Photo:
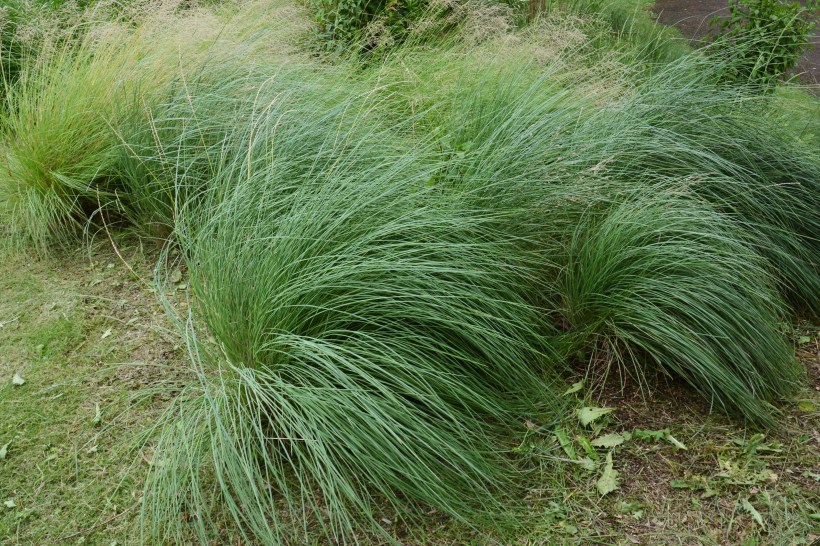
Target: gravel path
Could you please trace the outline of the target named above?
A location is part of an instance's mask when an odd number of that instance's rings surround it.
[[[728,15],[727,0],[657,0],[653,9],[661,23],[676,26],[687,37],[695,41],[707,34],[709,30],[709,21],[714,15],[723,16]],[[798,70],[803,73],[801,78],[805,83],[820,84],[820,28],[817,28],[812,41],[816,45],[805,53],[798,66]]]

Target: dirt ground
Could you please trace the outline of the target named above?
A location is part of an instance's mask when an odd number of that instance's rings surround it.
[[[728,0],[657,0],[653,8],[661,23],[676,26],[686,36],[695,41],[707,35],[709,31],[709,21],[712,17],[728,15]],[[820,84],[820,27],[817,27],[812,41],[814,46],[805,53],[798,67],[798,71],[802,73],[801,80],[808,84]]]

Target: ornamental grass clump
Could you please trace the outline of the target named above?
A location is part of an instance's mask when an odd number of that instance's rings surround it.
[[[17,232],[16,240],[44,252],[55,245],[70,245],[102,205],[116,198],[118,188],[114,170],[119,154],[117,138],[112,129],[149,97],[168,73],[159,69],[164,63],[154,55],[146,54],[143,41],[129,30],[112,25],[87,35],[76,43],[72,41],[43,45],[40,55],[31,57],[21,69],[18,81],[9,90],[6,100],[9,113],[3,125],[3,159],[8,165],[0,173],[0,188],[10,204]]]
[[[22,59],[15,84],[9,87],[5,100],[6,115],[0,128],[0,155],[8,166],[0,172],[0,191],[11,209],[17,244],[33,247],[43,253],[56,246],[72,246],[93,220],[138,222],[135,226],[153,235],[168,233],[168,225],[156,226],[160,220],[139,214],[146,194],[156,196],[155,187],[142,187],[140,178],[150,181],[153,171],[140,165],[145,144],[156,148],[157,137],[171,144],[168,132],[152,136],[151,129],[163,125],[155,120],[168,112],[168,101],[177,102],[170,110],[186,119],[194,119],[184,111],[190,98],[189,77],[196,84],[214,73],[206,68],[212,65],[224,66],[219,78],[231,73],[230,67],[246,61],[249,72],[254,65],[252,53],[281,60],[289,49],[282,46],[277,56],[268,42],[269,36],[296,37],[299,18],[284,14],[267,34],[259,28],[253,14],[282,15],[282,10],[264,10],[251,3],[243,13],[248,22],[231,26],[234,32],[224,32],[227,19],[199,9],[178,13],[172,3],[159,3],[135,3],[129,11],[129,23],[80,18],[75,27],[64,28],[56,22],[54,32],[43,31],[36,43],[36,49]],[[230,111],[220,112],[221,132],[231,131]]]
[[[816,313],[820,288],[820,153],[803,144],[787,131],[783,113],[754,86],[726,85],[718,82],[721,67],[693,56],[668,67],[639,86],[631,96],[594,115],[568,139],[587,169],[598,169],[602,177],[616,180],[628,187],[654,180],[675,190],[683,190],[706,200],[736,223],[761,255],[767,258],[770,270],[778,279],[784,293],[795,305]]]
[[[554,50],[555,56],[544,55],[548,48],[536,48],[540,34],[531,29],[524,45],[505,35],[476,46],[456,43],[437,56],[410,48],[395,53],[395,61],[402,74],[411,74],[403,80],[389,72],[390,62],[379,68],[379,76],[401,80],[395,111],[423,112],[421,129],[437,136],[442,152],[451,156],[447,177],[471,187],[501,188],[503,180],[519,188],[499,195],[536,197],[541,188],[577,184],[577,180],[598,180],[602,192],[654,183],[704,199],[737,224],[768,263],[785,296],[795,308],[817,312],[820,275],[820,154],[788,131],[788,115],[756,85],[727,85],[722,79],[723,64],[696,52],[656,69],[653,75],[638,79],[615,60],[606,70],[585,68],[589,37],[580,40],[572,50]],[[560,60],[571,52],[579,67],[567,67]]]
[[[810,295],[817,278],[815,194],[817,158],[776,129],[760,103],[755,116],[737,107],[745,100],[753,101],[753,90],[719,85],[694,70],[700,61],[695,57],[661,72],[652,80],[665,94],[648,85],[625,89],[622,96],[612,98],[604,91],[577,97],[567,90],[586,83],[564,69],[535,78],[526,63],[478,67],[468,65],[454,88],[440,91],[441,106],[428,110],[437,116],[436,142],[449,161],[433,180],[448,191],[464,193],[482,206],[508,211],[496,228],[540,250],[543,279],[552,286],[543,293],[545,314],[568,335],[561,338],[569,360],[580,348],[596,356],[584,362],[594,374],[610,369],[595,366],[597,361],[627,363],[632,380],[645,384],[645,365],[657,365],[693,385],[716,408],[759,423],[773,423],[772,403],[791,394],[799,383],[800,373],[782,332],[785,308],[778,286],[800,303],[813,301]],[[754,157],[743,152],[744,147],[758,151]]]
[[[157,275],[161,286],[186,284],[190,306],[165,301],[187,345],[191,374],[150,436],[153,452],[142,512],[144,543],[209,543],[225,537],[260,544],[303,543],[316,537],[351,543],[367,532],[391,539],[379,521],[437,510],[472,526],[498,529],[518,491],[514,451],[518,433],[561,418],[561,406],[549,387],[560,365],[577,362],[604,379],[614,365],[644,386],[647,366],[657,367],[693,385],[714,407],[760,424],[772,424],[775,402],[791,393],[801,375],[780,329],[786,311],[781,292],[813,309],[818,281],[818,156],[780,129],[774,107],[751,86],[725,85],[698,53],[648,71],[626,69],[628,54],[595,51],[602,25],[544,19],[519,32],[494,10],[486,33],[465,22],[439,37],[422,24],[400,44],[363,59],[359,52],[311,56],[299,43],[305,14],[287,11],[284,0],[266,8],[252,3],[215,14],[167,12],[167,21],[93,27],[73,42],[27,62],[8,98],[3,153],[9,162],[0,181],[22,239],[44,250],[55,242],[73,241],[95,216],[136,228],[166,244]],[[190,40],[173,31],[196,23],[205,26]]]
[[[567,240],[555,286],[561,302],[556,303],[576,344],[589,354],[591,364],[607,364],[592,371],[608,374],[610,364],[618,364],[623,375],[641,383],[646,363],[654,365],[687,381],[715,408],[759,423],[772,424],[772,403],[794,392],[800,380],[800,369],[781,331],[783,306],[764,259],[757,254],[744,233],[732,220],[690,196],[673,194],[651,186],[607,205],[599,204],[584,214]]]
[[[474,525],[496,518],[516,487],[511,462],[505,457],[525,416],[555,411],[555,398],[537,370],[550,368],[549,326],[529,299],[537,283],[529,254],[493,228],[499,212],[472,209],[428,182],[436,164],[434,152],[406,144],[394,130],[379,129],[372,110],[352,99],[344,105],[345,117],[335,119],[305,110],[279,96],[238,142],[245,143],[217,172],[205,198],[178,217],[177,240],[189,274],[194,307],[186,332],[196,378],[167,413],[156,447],[143,516],[148,541],[181,540],[192,527],[203,542],[213,535],[219,505],[235,524],[235,532],[251,543],[276,544],[321,535],[344,543],[363,530],[385,533],[379,525],[381,509],[404,518],[418,506],[436,509]],[[189,524],[179,518],[183,512],[198,514]]]

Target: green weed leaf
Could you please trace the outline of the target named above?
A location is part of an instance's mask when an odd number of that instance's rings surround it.
[[[745,511],[751,515],[754,520],[760,527],[765,529],[765,525],[762,517],[758,510],[754,507],[748,499],[743,499],[742,506]]]
[[[582,390],[584,384],[583,380],[572,384],[563,394],[565,396],[575,393],[576,393]]]
[[[667,431],[667,433],[664,437],[664,439],[673,445],[677,448],[681,450],[687,450],[687,447],[673,436],[669,433]]]
[[[608,452],[606,459],[606,463],[602,473],[596,483],[597,491],[603,496],[608,494],[615,490],[619,487],[619,479],[618,481],[619,472],[613,468],[612,452]]]
[[[582,435],[577,435],[576,438],[577,443],[580,445],[590,458],[597,460],[599,457],[597,452],[594,447],[590,441],[586,436]]]
[[[554,433],[559,442],[559,443],[569,458],[574,460],[577,458],[577,454],[572,444],[572,442],[565,430],[562,428],[556,428]]]
[[[609,448],[615,447],[624,443],[625,439],[623,435],[615,433],[611,433],[598,437],[591,441],[591,444],[596,447]]]
[[[798,408],[801,412],[806,413],[812,413],[817,411],[816,407],[811,401],[807,400],[803,400],[798,403]]]
[[[580,466],[585,470],[590,472],[595,471],[600,464],[588,457],[584,457],[574,461],[574,462]]]
[[[614,411],[614,408],[583,407],[577,410],[578,419],[583,426],[588,426],[588,425],[601,417]]]

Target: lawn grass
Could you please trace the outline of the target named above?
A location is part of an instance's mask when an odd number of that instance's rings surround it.
[[[137,393],[148,385],[174,377],[158,369],[176,359],[173,338],[163,331],[166,317],[154,299],[110,250],[98,247],[92,260],[82,253],[39,259],[27,254],[4,253],[0,278],[0,346],[4,347],[0,359],[0,447],[5,446],[0,462],[0,496],[4,503],[0,516],[0,542],[4,544],[40,544],[53,541],[75,543],[88,534],[91,544],[131,543],[136,531],[136,517],[147,465],[136,453],[138,431],[153,421],[168,395],[143,400]],[[142,259],[139,247],[121,248],[135,268]],[[20,386],[11,381],[17,375],[25,382]]]

